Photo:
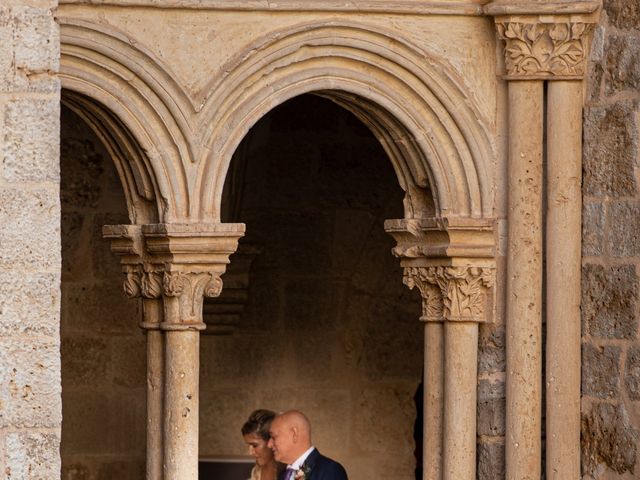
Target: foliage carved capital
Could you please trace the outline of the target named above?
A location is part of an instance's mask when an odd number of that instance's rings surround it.
[[[488,317],[487,306],[490,292],[495,282],[495,269],[491,267],[459,266],[432,266],[428,267],[406,267],[404,273],[404,283],[410,288],[418,287],[421,293],[423,302],[423,321],[442,321],[485,322]]]
[[[136,298],[141,296],[141,270],[140,265],[123,265],[123,272],[124,276],[123,287],[125,294],[127,298]]]
[[[154,265],[143,263],[145,264],[127,264],[123,265],[123,269],[124,279],[123,286],[125,294],[128,298],[135,298],[156,299],[161,297],[162,293],[162,273],[161,269]]]
[[[511,80],[526,79],[580,79],[584,77],[588,55],[589,38],[594,24],[585,22],[562,20],[547,23],[540,21],[527,22],[520,19],[506,19],[496,19],[498,37],[505,42],[504,54],[505,58],[506,78]]]
[[[444,310],[442,292],[434,276],[433,267],[405,267],[404,272],[403,283],[411,289],[417,287],[421,294],[422,300],[422,313],[421,320],[427,322],[441,321],[444,320]]]
[[[206,327],[202,320],[202,309],[204,297],[218,297],[222,290],[222,280],[219,274],[214,272],[185,271],[175,271],[173,272],[163,272],[162,289],[165,299],[165,318],[161,328],[168,330],[178,330],[193,329],[202,330]]]

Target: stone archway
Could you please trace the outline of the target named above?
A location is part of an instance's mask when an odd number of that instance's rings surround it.
[[[376,131],[396,169],[399,185],[407,191],[404,217],[386,224],[396,241],[407,284],[421,289],[427,344],[427,382],[435,386],[425,425],[436,478],[460,480],[474,477],[473,426],[473,386],[479,380],[507,386],[504,438],[507,478],[540,478],[543,448],[548,478],[566,479],[579,477],[580,377],[580,139],[583,84],[592,28],[597,23],[601,1],[475,0],[421,0],[344,2],[335,0],[219,0],[13,0],[2,7],[3,73],[0,97],[3,130],[2,205],[3,272],[6,306],[2,311],[2,365],[3,391],[0,467],[10,476],[28,473],[55,478],[59,418],[58,353],[59,252],[56,145],[61,79],[68,98],[118,156],[131,223],[106,227],[105,232],[122,261],[127,295],[143,298],[151,368],[149,478],[194,478],[198,407],[197,359],[202,297],[219,295],[222,275],[244,226],[221,223],[219,202],[230,156],[239,141],[260,116],[297,92],[317,92],[349,108]],[[476,325],[502,316],[506,327],[506,367],[475,377]],[[602,75],[612,102],[627,96],[634,82],[617,82],[618,68]],[[621,19],[619,1],[606,7],[616,37],[636,19]],[[547,320],[546,363],[543,367],[542,320]],[[607,54],[607,63],[627,60],[619,52]],[[617,50],[631,38],[622,36],[610,44]],[[546,409],[546,433],[542,433],[542,408]],[[434,199],[426,201],[424,187],[428,184]],[[492,309],[492,288],[500,293]],[[635,113],[625,105],[625,119]],[[602,42],[596,56],[603,62]]]
[[[294,23],[250,44],[232,56],[195,96],[186,93],[167,66],[122,30],[94,22],[61,17],[63,46],[62,81],[67,90],[107,105],[131,133],[144,155],[128,157],[129,199],[155,200],[156,224],[143,223],[155,215],[134,214],[136,224],[105,227],[105,235],[113,241],[113,251],[122,257],[126,294],[145,298],[143,326],[148,330],[149,397],[148,478],[182,478],[194,476],[197,463],[198,415],[198,356],[203,296],[218,296],[222,287],[221,274],[245,227],[219,223],[222,188],[231,155],[248,129],[271,108],[301,93],[315,92],[350,110],[372,130],[390,158],[405,196],[404,219],[389,221],[386,228],[399,241],[394,253],[402,259],[407,285],[420,287],[424,302],[426,381],[430,392],[426,422],[425,463],[437,476],[441,470],[453,478],[475,477],[476,370],[479,323],[490,321],[495,270],[494,249],[494,179],[490,174],[496,147],[490,140],[490,125],[476,97],[464,92],[460,76],[428,48],[420,48],[382,28],[347,21]]]
[[[220,223],[220,201],[231,156],[250,127],[271,108],[302,93],[318,93],[349,109],[370,127],[385,148],[406,196],[404,218],[387,221],[386,228],[399,243],[394,250],[405,270],[405,284],[421,289],[425,324],[425,383],[432,393],[425,422],[427,476],[462,479],[475,477],[478,324],[494,320],[505,299],[494,299],[497,266],[509,259],[507,318],[507,476],[519,477],[540,470],[541,382],[542,201],[543,81],[549,81],[548,140],[550,179],[549,258],[560,262],[571,256],[570,267],[549,273],[548,285],[573,285],[579,245],[572,241],[564,251],[557,232],[576,234],[577,125],[581,106],[579,91],[590,25],[594,23],[598,2],[570,2],[566,5],[497,1],[483,8],[475,2],[391,4],[374,1],[363,7],[322,0],[306,6],[290,2],[256,5],[251,9],[234,0],[221,3],[167,1],[161,9],[152,1],[108,0],[112,10],[106,23],[100,6],[67,1],[60,8],[63,58],[61,76],[66,87],[108,107],[127,128],[144,153],[131,168],[139,197],[155,200],[154,214],[141,215],[135,224],[104,228],[124,266],[127,294],[147,298],[144,327],[154,331],[158,341],[149,352],[163,350],[162,367],[155,372],[163,414],[154,434],[159,440],[149,456],[156,471],[163,463],[165,479],[195,476],[197,433],[197,359],[202,297],[219,295],[226,264],[244,230],[243,225]],[[548,419],[551,438],[566,438],[549,456],[552,471],[575,471],[575,448],[565,462],[562,445],[576,442],[576,367],[579,363],[576,299],[566,301],[550,286],[548,315],[553,318],[547,369],[552,378],[565,378],[549,387]],[[496,60],[496,34],[505,44],[505,65]],[[569,375],[560,366],[563,351],[571,351]],[[572,426],[564,432],[559,418],[571,411]],[[558,318],[564,310],[570,312],[569,331]],[[563,215],[572,218],[570,229],[558,225]],[[508,86],[497,75],[505,69]],[[573,160],[565,165],[559,160],[566,154]]]
[[[210,336],[206,330],[201,340],[201,383],[202,407],[200,431],[200,454],[207,456],[245,452],[238,430],[248,412],[260,406],[274,410],[301,408],[312,421],[314,443],[324,454],[342,462],[352,479],[393,476],[414,479],[414,458],[411,431],[414,409],[411,400],[422,369],[422,341],[418,294],[402,287],[402,269],[389,253],[395,242],[384,232],[384,219],[403,215],[403,194],[385,151],[365,125],[344,108],[316,95],[302,95],[274,108],[249,131],[233,158],[225,187],[224,220],[246,223],[246,236],[241,239],[238,254],[231,257],[228,273],[243,267],[243,250],[249,246],[260,250],[247,272],[246,308],[232,336]],[[225,287],[219,299],[221,308],[240,293],[225,272]],[[234,296],[224,298],[227,287]]]

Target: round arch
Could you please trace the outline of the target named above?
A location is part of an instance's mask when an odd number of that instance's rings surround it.
[[[103,108],[92,108],[90,117],[106,125],[118,124],[130,133],[129,139],[137,145],[137,155],[121,155],[122,170],[131,178],[122,180],[135,211],[137,197],[155,201],[154,223],[218,223],[225,178],[234,151],[250,128],[273,107],[304,93],[321,94],[348,109],[366,123],[386,149],[406,196],[405,217],[410,218],[426,216],[476,218],[491,218],[493,209],[493,180],[490,173],[495,154],[486,122],[462,86],[463,82],[437,58],[388,32],[346,22],[298,25],[260,38],[221,69],[195,98],[188,95],[169,68],[142,45],[114,27],[61,17],[61,82],[70,99],[88,98]],[[74,101],[76,106],[87,106],[87,102]]]
[[[124,33],[112,27],[82,20],[60,17],[59,21],[61,30],[61,55],[60,78],[63,91],[62,101],[82,116],[108,146],[120,174],[133,223],[168,223],[188,216],[190,195],[187,174],[182,159],[194,158],[189,112],[191,109],[188,98],[175,80],[169,69],[148,51],[139,46]],[[141,199],[151,202],[153,213],[140,211]],[[119,141],[127,137],[128,146]]]
[[[436,217],[459,217],[486,218],[492,216],[492,180],[489,173],[494,154],[490,138],[475,107],[458,85],[462,83],[426,53],[386,32],[376,31],[354,24],[323,24],[302,25],[270,36],[254,45],[223,69],[229,74],[219,81],[202,113],[204,142],[209,154],[200,164],[196,189],[201,195],[192,206],[203,221],[220,219],[220,205],[225,178],[233,153],[250,128],[273,107],[301,94],[314,93],[329,98],[350,110],[366,123],[381,142],[392,162],[401,186],[407,193],[405,217],[419,216],[426,210],[423,206],[425,189],[432,190]]]

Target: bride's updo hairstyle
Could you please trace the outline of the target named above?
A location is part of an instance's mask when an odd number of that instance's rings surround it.
[[[241,429],[242,435],[252,434],[256,434],[266,441],[270,439],[269,430],[271,423],[277,414],[271,410],[259,409],[251,413],[248,420],[244,424]]]

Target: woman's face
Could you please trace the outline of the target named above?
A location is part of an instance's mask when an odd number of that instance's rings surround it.
[[[263,466],[273,461],[273,453],[271,449],[267,447],[267,441],[255,433],[250,433],[243,436],[245,442],[249,448],[249,454],[255,458],[258,465]]]

